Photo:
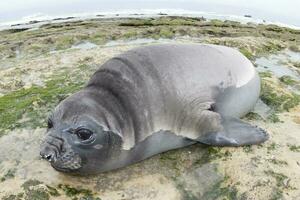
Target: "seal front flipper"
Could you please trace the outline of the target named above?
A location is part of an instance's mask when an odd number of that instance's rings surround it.
[[[221,118],[221,130],[219,131],[213,132],[209,132],[197,139],[197,141],[208,145],[219,146],[238,146],[256,144],[262,143],[268,139],[268,134],[262,129],[258,127],[253,126],[236,118],[226,116]]]

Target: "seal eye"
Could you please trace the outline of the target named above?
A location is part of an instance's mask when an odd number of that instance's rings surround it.
[[[48,130],[49,129],[53,128],[53,123],[51,119],[48,119],[47,126]]]
[[[77,130],[76,129],[76,133],[79,138],[83,140],[87,140],[91,138],[93,134],[93,132],[87,129],[81,128]]]

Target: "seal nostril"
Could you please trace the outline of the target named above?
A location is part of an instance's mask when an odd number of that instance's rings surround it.
[[[42,158],[50,162],[54,160],[52,159],[55,159],[55,157],[54,153],[51,152],[47,154],[40,153],[42,154],[40,154]]]
[[[49,161],[51,161],[52,155],[49,155],[45,156],[45,158]]]

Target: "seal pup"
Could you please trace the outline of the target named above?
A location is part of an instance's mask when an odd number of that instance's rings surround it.
[[[159,153],[193,144],[197,142],[215,146],[238,146],[262,143],[268,139],[268,134],[260,128],[251,125],[238,119],[252,110],[259,96],[260,90],[260,79],[255,69],[249,60],[238,51],[224,46],[195,44],[166,44],[162,45],[153,45],[136,48],[114,57],[103,64],[94,74],[83,89],[67,98],[60,103],[49,117],[47,135],[41,146],[40,155],[49,161],[54,168],[59,171],[80,174],[93,174],[119,168],[142,160]]]

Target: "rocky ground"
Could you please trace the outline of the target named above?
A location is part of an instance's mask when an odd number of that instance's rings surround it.
[[[111,200],[154,199],[174,200],[181,199],[197,200],[224,199],[232,200],[257,199],[265,200],[286,199],[300,199],[300,31],[271,25],[241,24],[237,22],[213,20],[209,21],[202,18],[164,17],[144,19],[96,19],[58,23],[50,23],[34,29],[13,29],[0,32],[0,196],[3,200],[30,199],[94,199]],[[137,46],[153,43],[208,43],[219,44],[237,48],[254,63],[262,79],[262,90],[260,99],[254,111],[248,114],[244,119],[267,130],[270,134],[270,139],[262,145],[233,148],[223,148],[209,147],[198,144],[189,147],[160,154],[144,161],[122,169],[89,177],[70,176],[56,172],[47,163],[39,158],[39,144],[45,132],[47,116],[57,103],[82,87],[100,65],[113,56]]]

